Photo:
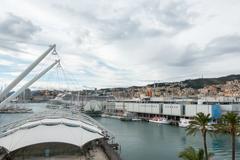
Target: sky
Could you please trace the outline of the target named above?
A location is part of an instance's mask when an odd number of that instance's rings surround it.
[[[4,87],[19,74],[52,44],[56,44],[56,50],[60,57],[62,68],[56,67],[31,87],[33,88],[56,87],[63,87],[64,82],[66,86],[88,88],[126,87],[134,85],[142,85],[156,82],[177,81],[202,77],[218,77],[233,74],[239,74],[240,68],[240,0],[234,0],[121,0],[70,0],[27,0],[23,1],[15,0],[1,0],[0,5],[0,86]],[[50,55],[19,85],[30,79],[41,70],[52,63],[57,56]]]

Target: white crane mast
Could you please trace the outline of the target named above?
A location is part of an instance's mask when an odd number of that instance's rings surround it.
[[[17,91],[10,96],[0,103],[0,108],[3,107],[12,100],[21,94],[24,90],[30,86],[36,81],[39,79],[51,69],[57,64],[59,64],[60,60],[56,60],[54,63],[45,69],[40,73],[37,75],[31,80],[23,86]]]
[[[54,44],[55,45],[51,45],[49,49],[47,50],[38,58],[27,68],[15,79],[4,89],[0,95],[0,103],[7,95],[21,80],[28,75],[28,73],[32,71],[48,54],[54,49],[55,49],[56,45]]]

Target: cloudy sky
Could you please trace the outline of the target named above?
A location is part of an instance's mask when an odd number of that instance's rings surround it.
[[[75,83],[75,85],[94,87],[121,87],[146,84],[155,81],[175,81],[192,78],[207,77],[215,77],[240,73],[240,0],[234,0],[134,0],[80,0],[76,1],[64,0],[27,0],[23,1],[13,0],[1,0],[0,5],[0,85],[6,85],[34,60],[47,49],[49,45],[55,43],[62,62],[66,78],[71,77],[72,81],[67,83]],[[56,76],[62,71],[58,67],[44,77],[34,87],[42,87],[50,82],[59,81],[64,78]],[[33,71],[32,76],[53,60],[54,56],[50,55],[40,69]]]

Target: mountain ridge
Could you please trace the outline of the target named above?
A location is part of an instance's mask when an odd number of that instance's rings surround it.
[[[176,82],[170,82],[156,83],[155,82],[155,86],[166,86],[170,84],[179,83],[183,84],[184,85],[188,88],[198,89],[203,88],[206,86],[210,85],[214,85],[225,84],[227,81],[240,80],[240,74],[233,74],[229,75],[220,77],[212,78],[203,78],[191,79],[187,79],[182,81]],[[153,87],[154,85],[154,84],[149,84],[146,86],[150,86]]]

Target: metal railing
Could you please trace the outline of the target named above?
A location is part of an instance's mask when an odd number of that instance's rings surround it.
[[[108,130],[103,127],[102,125],[92,118],[86,115],[87,114],[80,113],[74,114],[70,112],[55,110],[50,110],[52,111],[47,111],[36,114],[35,114],[32,116],[25,118],[21,120],[16,121],[0,127],[0,137],[5,136],[8,131],[10,131],[9,135],[10,134],[20,129],[23,125],[31,122],[40,121],[46,119],[56,119],[63,118],[71,120],[79,121],[88,125],[91,126],[95,127],[101,130],[101,133],[98,134],[100,134],[111,139],[114,139],[114,137],[112,133]],[[82,128],[87,129],[89,129],[85,127],[86,128],[82,127]],[[89,130],[90,131],[91,131],[90,127]],[[58,123],[61,124],[61,122]]]

